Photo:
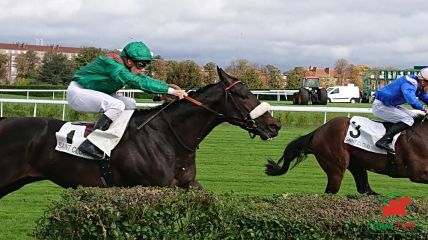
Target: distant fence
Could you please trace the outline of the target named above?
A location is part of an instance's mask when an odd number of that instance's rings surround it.
[[[42,93],[47,93],[51,92],[52,94],[52,99],[55,100],[55,96],[56,96],[60,95],[62,100],[65,100],[66,96],[66,89],[0,89],[0,94],[3,93],[26,93],[26,99],[30,100],[30,93],[39,93],[44,92]],[[144,91],[132,89],[128,89],[126,90],[119,90],[118,93],[123,93],[123,95],[133,98],[135,93],[140,93]]]
[[[348,113],[348,115],[351,113],[371,113],[371,108],[357,108],[335,107],[321,107],[299,106],[271,106],[270,110],[273,115],[275,111],[300,112],[324,112],[324,124],[327,120],[327,113]],[[38,104],[47,104],[62,105],[62,120],[65,120],[65,108],[68,102],[64,100],[46,100],[24,99],[0,99],[0,117],[3,117],[3,105],[6,103],[12,103],[33,104],[33,117],[37,117],[37,108]],[[159,103],[137,103],[137,107],[154,107],[160,105]]]
[[[281,100],[281,96],[284,96],[285,99],[288,100],[288,97],[293,95],[296,92],[298,92],[298,90],[252,90],[251,92],[259,98],[259,95],[272,95],[277,97],[277,101],[279,101]]]
[[[26,93],[26,99],[30,99],[31,93],[41,93],[39,92],[47,93],[51,92],[52,94],[52,99],[55,100],[56,96],[61,95],[60,99],[65,100],[66,92],[68,90],[62,89],[50,89],[52,90],[46,89],[0,89],[0,94],[3,93]],[[252,90],[251,92],[259,98],[259,95],[276,96],[278,102],[279,101],[280,101],[282,96],[286,100],[288,100],[288,97],[294,95],[292,94],[298,91],[296,90]],[[123,89],[118,91],[118,93],[122,93],[125,97],[126,96],[134,98],[135,93],[141,93],[144,91],[133,89]]]

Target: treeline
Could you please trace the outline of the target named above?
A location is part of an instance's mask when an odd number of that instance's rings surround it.
[[[0,54],[0,84],[23,85],[50,84],[53,85],[67,85],[71,81],[75,71],[92,61],[100,55],[104,54],[111,51],[90,47],[92,48],[84,48],[83,51],[74,58],[68,60],[67,56],[57,51],[46,52],[41,60],[34,51],[27,51],[16,56],[15,59],[17,74],[15,81],[11,82],[7,81],[7,76],[10,60],[8,55]],[[148,69],[148,74],[154,77],[170,83],[174,83],[184,87],[192,86],[196,87],[200,87],[217,81],[216,67],[216,63],[210,62],[201,67],[195,62],[191,60],[177,61],[163,59],[161,56],[157,56]],[[283,88],[285,83],[284,76],[282,72],[276,67],[272,65],[260,66],[245,60],[237,60],[230,63],[226,70],[242,80],[252,89]]]
[[[0,53],[0,84],[23,85],[36,85],[41,84],[62,85],[66,86],[72,79],[74,72],[83,66],[94,60],[98,56],[112,51],[90,47],[84,48],[82,52],[72,59],[68,59],[65,55],[57,51],[53,51],[47,52],[41,60],[34,51],[30,51],[20,54],[15,57],[17,72],[17,78],[12,83],[8,81],[7,76],[10,61],[9,56]],[[250,89],[296,89],[300,87],[299,79],[307,75],[311,74],[306,67],[299,67],[283,72],[277,67],[271,64],[265,65],[259,65],[244,59],[233,60],[225,70],[247,84]],[[175,83],[185,88],[190,86],[199,87],[215,82],[217,80],[216,69],[216,63],[210,62],[202,66],[191,60],[177,61],[163,59],[161,56],[156,56],[148,70],[148,74],[154,77],[170,83]],[[326,87],[334,85],[344,85],[348,83],[353,83],[361,87],[364,72],[370,68],[365,65],[357,65],[349,64],[346,59],[339,59],[335,64],[334,70],[334,75],[326,77],[321,77],[322,86]]]

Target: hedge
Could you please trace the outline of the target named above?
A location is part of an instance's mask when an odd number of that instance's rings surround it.
[[[382,223],[379,208],[382,204],[382,197],[364,196],[349,196],[286,194],[270,197],[239,196],[232,194],[217,195],[201,190],[186,191],[172,188],[150,188],[137,187],[133,188],[113,188],[109,189],[85,188],[65,191],[60,200],[53,202],[38,223],[32,235],[38,239],[387,239],[392,236],[398,236],[402,239],[428,239],[428,200],[412,199],[409,217],[399,220],[392,218]],[[394,229],[379,229],[379,224],[392,224]],[[405,223],[408,228],[403,228]]]

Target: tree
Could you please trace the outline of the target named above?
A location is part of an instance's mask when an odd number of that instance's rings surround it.
[[[180,62],[170,61],[170,67],[171,71],[168,72],[167,81],[169,83],[173,83],[178,85],[183,88],[186,88],[191,86],[197,88],[203,86],[203,76],[201,72],[200,67],[194,61],[188,60]]]
[[[272,65],[267,65],[266,68],[267,69],[268,81],[269,88],[278,89],[283,88],[285,87],[285,83],[283,79],[283,75],[280,70],[276,67]]]
[[[73,60],[76,69],[78,69],[86,65],[94,60],[99,56],[104,54],[108,51],[103,50],[99,48],[89,47],[85,47],[87,48],[83,48],[82,52],[79,53]]]
[[[25,79],[29,80],[33,80],[37,79],[38,75],[39,75],[38,68],[40,64],[40,59],[34,51],[30,50],[25,53],[24,53],[17,55],[17,56],[15,60],[17,65],[17,78]]]
[[[168,62],[162,59],[161,57],[157,56],[151,63],[148,68],[148,72],[150,72],[151,76],[158,79],[165,81],[167,81],[168,75],[169,70],[170,72],[170,67]]]
[[[9,63],[9,56],[5,54],[0,54],[0,80],[2,79],[6,80],[7,78],[8,69]]]
[[[74,65],[72,61],[67,59],[65,55],[59,52],[55,51],[51,51],[46,53],[43,58],[41,71],[38,79],[40,82],[52,84],[62,84],[67,85],[72,79],[75,70]]]
[[[335,64],[335,71],[339,86],[344,84],[346,79],[348,78],[350,74],[349,70],[349,64],[347,60],[343,58],[339,59],[338,59]]]
[[[350,76],[350,83],[352,83],[359,87],[360,87],[361,90],[363,86],[362,79],[363,81],[364,74],[368,69],[369,71],[369,66],[367,65],[357,65],[349,64],[351,65]]]
[[[208,63],[203,66],[205,73],[204,80],[205,84],[215,83],[218,79],[216,67],[217,66],[215,63],[211,62]]]
[[[301,79],[307,75],[308,75],[308,71],[303,67],[296,67],[292,70],[290,70],[285,73],[285,74],[287,77],[287,88],[290,89],[297,89],[301,87],[300,79]]]
[[[239,59],[241,60],[232,61],[226,69],[226,71],[240,79],[243,82],[247,84],[248,88],[253,89],[263,89],[268,87],[267,84],[263,83],[261,75],[261,71],[259,70],[255,64],[249,62],[249,61],[243,59]]]

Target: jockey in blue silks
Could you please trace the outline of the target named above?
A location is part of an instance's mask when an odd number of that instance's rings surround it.
[[[377,90],[376,94],[376,98],[373,104],[372,112],[375,116],[394,124],[385,134],[380,140],[376,142],[376,146],[384,149],[390,152],[394,152],[390,145],[393,139],[393,136],[398,133],[413,125],[414,121],[414,118],[417,114],[399,105],[407,103],[413,108],[423,111],[427,114],[428,110],[419,100],[428,105],[428,88],[425,87],[428,85],[428,68],[424,68],[416,75],[410,74],[399,78],[387,85]]]

